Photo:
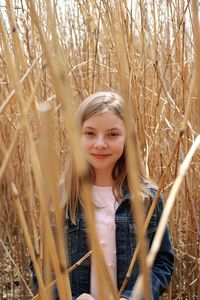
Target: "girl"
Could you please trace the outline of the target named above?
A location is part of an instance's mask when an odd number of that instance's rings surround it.
[[[135,233],[135,223],[132,218],[131,209],[131,204],[132,198],[129,189],[126,170],[126,133],[124,121],[124,103],[122,98],[117,94],[113,92],[98,92],[85,99],[81,104],[78,110],[78,120],[80,131],[82,149],[88,162],[90,182],[92,186],[91,191],[91,196],[94,206],[94,212],[97,234],[107,266],[113,279],[116,283],[118,289],[120,289],[126,275],[133,254],[137,244]],[[80,193],[80,180],[74,166],[71,158],[69,157],[64,184],[62,187],[62,201],[66,210],[66,222],[67,250],[70,264],[69,267],[74,264],[84,256],[89,250],[87,239],[84,211]],[[174,258],[168,228],[166,228],[162,243],[153,267],[151,275],[152,291],[152,299],[157,300],[162,293],[168,286],[172,273]],[[71,274],[71,284],[73,300],[97,300],[98,292],[97,273],[93,260],[87,259],[76,269]],[[153,185],[146,177],[143,170],[141,162],[138,160],[140,191],[145,202],[150,206],[156,191]],[[147,239],[150,247],[163,210],[163,202],[160,196],[148,227],[147,232]],[[136,262],[131,275],[125,289],[122,294],[120,300],[130,299],[139,271],[138,261]],[[133,127],[133,138],[135,143],[137,143],[135,130]],[[57,291],[54,288],[54,299],[58,299]],[[137,150],[139,145],[135,145]],[[35,281],[35,273],[33,272]]]
[[[89,168],[92,200],[94,204],[94,213],[98,238],[108,268],[119,290],[124,279],[137,243],[134,228],[134,221],[131,215],[131,196],[127,182],[126,165],[126,133],[124,121],[124,106],[123,99],[117,94],[113,92],[97,92],[84,100],[81,104],[78,110],[78,120],[80,128],[81,140],[81,146],[85,155]],[[87,238],[85,230],[85,219],[83,205],[80,194],[80,182],[72,161],[68,161],[72,164],[68,166],[67,171],[65,192],[62,198],[66,208],[67,234],[67,245],[70,264],[72,265],[88,252]],[[168,285],[172,274],[173,264],[174,258],[168,228],[166,228],[165,233],[160,249],[153,267],[151,276],[152,288],[152,299],[157,300]],[[94,263],[87,260],[71,274],[71,283],[73,299],[82,300],[95,300],[98,294],[98,288]],[[138,161],[140,188],[141,193],[145,201],[150,204],[156,192],[155,188],[145,176],[141,162]],[[147,236],[150,248],[163,208],[163,203],[160,197],[156,208],[150,222],[147,232]],[[122,294],[120,299],[130,299],[132,291],[138,275],[139,271],[138,263],[136,262],[130,278],[126,287]],[[136,135],[133,141],[137,141]]]

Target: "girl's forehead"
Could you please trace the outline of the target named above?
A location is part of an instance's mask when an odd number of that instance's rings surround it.
[[[116,114],[113,111],[107,110],[100,112],[93,115],[87,119],[83,122],[83,127],[85,127],[90,126],[88,127],[107,128],[120,127],[124,127],[124,123],[122,119]]]

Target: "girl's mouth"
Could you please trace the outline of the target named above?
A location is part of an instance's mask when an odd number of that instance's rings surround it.
[[[110,156],[112,154],[92,154],[92,156],[93,156],[97,159],[104,159]]]

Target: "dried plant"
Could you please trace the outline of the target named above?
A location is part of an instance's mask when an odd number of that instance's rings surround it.
[[[0,189],[1,193],[0,210],[0,256],[0,299],[52,299],[52,287],[56,281],[61,299],[71,299],[69,274],[93,253],[99,272],[99,281],[102,286],[107,283],[110,299],[117,299],[126,285],[137,256],[140,255],[140,265],[144,280],[144,299],[149,299],[148,269],[151,265],[145,244],[145,232],[161,191],[167,200],[173,185],[179,178],[179,168],[200,130],[200,97],[199,82],[200,58],[199,54],[200,34],[198,14],[199,2],[194,0],[156,1],[145,0],[141,1],[70,0],[60,1],[38,0],[34,1],[6,0],[0,2]],[[137,174],[131,168],[137,160],[132,142],[128,138],[128,174],[135,199],[133,209],[133,216],[137,224],[137,231],[138,244],[128,272],[120,291],[118,292],[110,277],[96,237],[89,193],[89,188],[85,182],[85,163],[78,146],[78,136],[75,125],[77,105],[89,94],[101,90],[117,90],[126,100],[126,129],[129,137],[130,114],[134,115],[140,142],[141,152],[147,174],[158,184],[158,190],[146,220],[144,220],[144,209],[138,200]],[[175,269],[170,287],[162,299],[198,299],[200,295],[200,273],[199,268],[200,258],[200,215],[199,211],[200,187],[198,176],[200,171],[199,154],[197,150],[187,171],[173,205],[171,216],[167,215],[175,253]],[[64,242],[63,212],[59,205],[60,201],[58,186],[68,152],[70,147],[78,170],[83,182],[83,192],[87,213],[89,242],[93,249],[72,267],[68,269],[68,259]],[[33,297],[31,275],[28,266],[30,258],[33,262],[40,288],[39,294]],[[108,299],[104,289],[101,289],[100,299]]]

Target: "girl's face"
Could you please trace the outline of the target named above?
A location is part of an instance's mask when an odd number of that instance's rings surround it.
[[[104,111],[91,117],[84,122],[82,126],[81,139],[81,145],[85,153],[86,158],[89,163],[94,169],[96,176],[100,172],[104,171],[104,175],[111,176],[113,168],[118,160],[121,156],[124,150],[125,140],[126,135],[125,130],[124,122],[116,115],[112,112],[108,110]]]

